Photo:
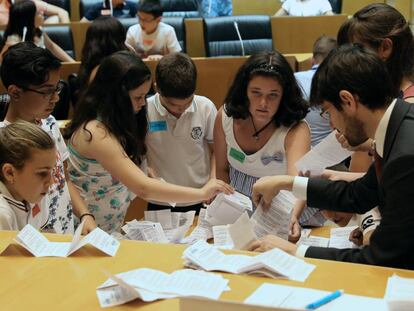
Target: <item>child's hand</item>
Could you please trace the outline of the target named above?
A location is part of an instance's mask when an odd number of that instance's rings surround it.
[[[91,232],[96,228],[97,228],[97,225],[93,217],[88,215],[85,215],[82,220],[84,223],[84,225],[82,229],[82,235],[85,235]]]
[[[203,200],[208,200],[214,197],[221,192],[223,192],[226,194],[230,194],[234,192],[234,189],[229,185],[221,180],[215,179],[214,178],[209,180],[209,182],[204,185],[201,189],[203,193]]]

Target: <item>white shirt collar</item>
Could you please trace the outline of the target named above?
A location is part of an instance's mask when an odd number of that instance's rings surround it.
[[[154,97],[155,108],[162,117],[168,116],[172,117],[176,119],[173,115],[169,113],[167,109],[161,104],[160,99],[160,95],[157,93]],[[195,95],[192,102],[192,103],[185,111],[183,114],[195,112],[197,111],[196,101],[195,100]]]
[[[397,99],[394,99],[387,109],[380,121],[375,133],[375,138],[376,150],[379,156],[382,158],[384,154],[384,148],[385,138],[388,126],[391,116],[393,110],[396,103]]]
[[[0,181],[0,194],[2,194],[4,198],[5,196],[10,203],[10,201],[12,202],[19,207],[25,209],[26,211],[27,207],[26,204],[23,202],[16,200],[11,194],[3,182]]]

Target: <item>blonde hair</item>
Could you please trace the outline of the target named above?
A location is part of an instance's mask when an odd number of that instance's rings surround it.
[[[15,168],[20,169],[24,166],[25,162],[31,158],[32,149],[45,150],[49,150],[55,148],[55,143],[51,137],[37,125],[24,121],[17,121],[14,123],[10,124],[5,127],[0,129],[0,180],[4,181],[4,178],[2,170],[4,164],[8,163],[12,164]]]

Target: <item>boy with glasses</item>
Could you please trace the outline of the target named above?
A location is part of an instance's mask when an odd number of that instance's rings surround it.
[[[72,206],[75,214],[81,221],[85,219],[85,225],[83,233],[87,233],[96,227],[93,215],[89,214],[85,204],[81,198],[78,191],[68,179],[65,163],[69,155],[58,125],[54,117],[50,115],[59,99],[59,94],[63,88],[60,82],[60,61],[56,58],[46,49],[40,48],[29,42],[22,42],[13,46],[5,53],[1,67],[1,79],[10,97],[10,101],[5,118],[0,124],[3,127],[18,120],[22,120],[37,124],[52,137],[55,142],[57,151],[57,159],[56,164],[52,171],[52,177],[53,181],[47,193],[40,203],[40,209],[49,209],[49,217],[48,222],[44,230],[60,233],[73,233],[74,228]]]
[[[182,50],[178,41],[173,27],[162,22],[162,7],[159,0],[141,0],[138,4],[137,11],[138,11],[137,15],[139,23],[130,27],[128,30],[126,40],[126,45],[138,54],[141,58],[145,59],[147,58],[155,60],[159,59],[164,55],[176,52],[180,52]]]

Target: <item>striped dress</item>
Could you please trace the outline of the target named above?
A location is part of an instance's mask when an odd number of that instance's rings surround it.
[[[227,116],[223,111],[222,116],[222,121],[227,147],[227,157],[229,165],[230,184],[239,192],[251,197],[253,184],[261,177],[275,175],[284,175],[287,171],[287,163],[285,155],[284,143],[286,135],[290,129],[282,126],[277,128],[265,145],[259,150],[252,154],[245,154],[243,150],[238,145],[235,138],[233,128],[233,118]]]

